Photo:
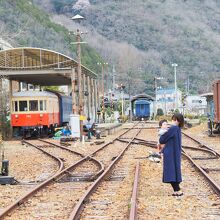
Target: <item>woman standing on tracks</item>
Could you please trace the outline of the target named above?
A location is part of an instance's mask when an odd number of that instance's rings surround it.
[[[180,189],[179,183],[182,182],[181,169],[181,129],[184,125],[184,118],[182,114],[176,113],[172,116],[172,125],[167,132],[162,135],[159,140],[160,145],[161,144],[165,144],[165,146],[163,150],[163,182],[166,183],[170,183],[174,191],[173,196],[182,196],[183,194]]]

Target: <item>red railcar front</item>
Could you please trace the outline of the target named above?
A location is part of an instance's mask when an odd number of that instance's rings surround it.
[[[13,94],[12,100],[11,124],[13,128],[23,129],[36,128],[36,127],[41,128],[46,128],[53,127],[57,124],[60,124],[59,103],[58,97],[54,94],[50,92],[44,91],[25,91],[23,92],[18,92]]]

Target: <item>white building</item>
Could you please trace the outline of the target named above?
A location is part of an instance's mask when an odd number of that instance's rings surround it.
[[[186,97],[185,102],[186,106],[185,104],[185,112],[188,113],[197,114],[202,115],[207,113],[207,102],[205,97],[202,97],[198,95],[190,95]]]
[[[175,110],[175,99],[176,95],[175,93],[175,89],[171,88],[172,89],[160,89],[157,91],[156,98],[156,106],[157,110],[159,108],[163,109],[164,114],[166,114],[170,112],[171,111]],[[182,105],[181,100],[182,102],[182,92],[179,90],[177,90],[177,108],[180,108]]]

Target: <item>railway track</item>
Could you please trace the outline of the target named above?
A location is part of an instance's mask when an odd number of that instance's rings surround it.
[[[220,168],[219,170],[220,164],[220,155],[218,152],[207,146],[202,144],[202,143],[192,137],[188,135],[186,137],[191,140],[190,141],[190,146],[186,145],[188,146],[182,145],[183,150],[182,154],[189,160],[206,179],[218,195],[220,196]],[[139,144],[149,146],[155,148],[157,143],[154,141],[146,141],[142,139],[136,138],[133,141],[134,144]],[[188,139],[185,143],[189,143]],[[120,140],[124,142],[126,141],[122,140]],[[182,134],[185,135],[185,133]]]
[[[117,154],[112,160],[112,161],[102,174],[89,188],[85,194],[84,194],[76,205],[73,211],[70,216],[69,220],[72,219],[76,220],[77,219],[111,219],[114,217],[106,214],[109,210],[110,204],[112,204],[112,196],[116,196],[115,195],[116,190],[122,187],[121,181],[114,181],[118,179],[121,180],[128,176],[128,170],[127,166],[130,162],[129,158],[124,155],[128,155],[132,156],[128,153],[130,147],[133,140],[140,132],[141,128],[137,129],[139,130],[134,129],[129,133],[124,134],[119,137],[120,138],[126,139],[128,143],[124,143],[119,147],[123,146]],[[113,216],[117,219],[120,219],[120,217],[125,216],[121,213],[119,211],[117,216]],[[117,137],[114,144],[113,148],[114,147],[118,146],[120,142]],[[127,191],[125,188],[125,192],[127,195]],[[95,196],[92,197],[94,192]],[[81,213],[83,209],[83,215]]]
[[[77,201],[77,199],[88,187],[91,183],[87,181],[91,181],[99,176],[103,172],[104,168],[103,164],[98,161],[94,158],[91,157],[109,146],[113,142],[109,142],[91,154],[84,157],[80,160],[56,174],[36,187],[27,194],[22,197],[1,212],[0,217],[4,217],[4,219],[25,219],[25,216],[31,216],[36,219],[43,218],[47,217],[48,213],[44,213],[42,209],[46,210],[45,207],[42,207],[42,201],[48,201],[44,204],[51,204],[52,208],[54,208],[55,198],[63,201],[63,198],[69,197],[71,201],[61,202],[64,203],[61,208],[56,208],[60,212],[51,212],[50,214],[58,217],[62,212],[62,216],[65,216],[64,212],[68,213],[67,208],[68,204],[72,203],[71,207],[74,206],[74,201]],[[125,134],[131,130],[131,129],[124,132],[123,134]],[[71,188],[76,190],[71,190],[72,194],[69,192]],[[62,196],[56,192],[62,192]],[[41,149],[45,148],[47,149],[49,147],[41,147]],[[60,209],[65,208],[65,211]],[[47,198],[52,199],[51,201]],[[91,166],[93,165],[93,169]],[[95,163],[95,170],[94,168]],[[4,216],[9,215],[6,217]],[[111,162],[111,160],[108,161]]]
[[[164,201],[157,201],[159,195],[160,199],[168,195],[166,192],[169,187],[165,186],[165,190],[161,189],[161,174],[157,173],[155,178],[155,172],[158,171],[158,167],[155,168],[155,163],[149,162],[147,167],[145,164],[145,173],[143,176],[142,165],[140,165],[140,172],[139,176],[141,184],[139,186],[142,192],[142,195],[138,196],[138,182],[137,178],[138,174],[133,178],[135,167],[133,162],[134,158],[138,153],[134,151],[137,145],[155,147],[156,141],[148,141],[148,142],[137,137],[132,139],[128,137],[120,137],[118,141],[129,144],[135,144],[126,151],[123,157],[109,174],[102,180],[100,180],[101,183],[93,189],[89,189],[86,195],[80,200],[81,206],[78,206],[78,215],[76,209],[69,219],[81,219],[85,220],[94,219],[107,219],[105,220],[116,219],[141,219],[145,220],[147,215],[151,219],[155,219],[156,217],[150,213],[150,209],[153,214],[156,210],[152,209],[153,204],[164,203]],[[168,196],[169,204],[163,204],[163,206],[168,207],[167,212],[164,217],[163,214],[165,208],[157,213],[159,219],[162,215],[164,218],[181,219],[186,213],[189,219],[198,219],[202,218],[209,219],[215,219],[215,217],[220,215],[219,208],[218,197],[214,195],[209,182],[207,182],[206,178],[199,173],[195,173],[194,169],[188,160],[184,160],[183,168],[187,180],[186,185],[186,194],[190,195],[184,197],[184,202],[178,203],[186,207],[181,209],[183,210],[177,209],[178,213],[171,212],[176,203],[176,198]],[[204,207],[203,211],[199,210],[193,211],[193,218],[192,215],[192,211],[190,206],[194,207]],[[211,153],[209,149],[200,151],[205,154]],[[144,207],[144,202],[149,199],[148,206]],[[194,149],[195,147],[186,146],[184,149]],[[143,156],[143,151],[150,152],[143,147],[141,153]],[[132,148],[134,152],[130,153],[130,157],[127,157]],[[134,185],[133,190],[134,197],[132,195],[132,185]],[[154,205],[160,210],[160,206]],[[155,185],[155,180],[157,178],[157,182]],[[188,208],[188,214],[185,208]],[[133,164],[129,166],[129,162]],[[95,190],[93,194],[90,192]],[[191,204],[192,200],[195,204]],[[139,209],[136,205],[139,204]],[[148,195],[144,194],[146,191]],[[130,166],[130,168],[125,168]]]
[[[60,158],[56,157],[49,153],[33,145],[29,145],[29,148],[21,146],[25,150],[21,150],[22,154],[28,152],[32,154],[31,156],[35,155],[36,159],[32,162],[28,160],[29,159],[24,160],[24,155],[19,154],[20,162],[21,166],[19,168],[20,172],[16,170],[16,174],[15,177],[16,181],[14,185],[1,185],[0,196],[1,197],[0,206],[1,207],[0,212],[6,207],[11,204],[15,200],[16,200],[24,194],[33,189],[36,185],[58,172],[62,170],[64,165]],[[47,167],[42,165],[46,161]],[[32,149],[35,148],[36,150]],[[33,150],[26,150],[31,149]]]
[[[220,154],[216,151],[208,146],[203,144],[199,141],[187,134],[183,132],[183,135],[195,144],[197,145],[197,147],[191,148],[186,146],[183,151],[184,154],[206,179],[218,195],[220,196],[220,168],[219,170],[220,164]]]
[[[203,144],[199,141],[188,135],[185,135],[183,131],[183,136],[185,136],[184,144],[189,144],[192,146],[183,146],[183,154],[189,161],[185,161],[183,169],[187,168],[186,180],[190,182],[187,184],[192,184],[195,192],[193,196],[198,197],[200,201],[205,201],[209,198],[214,197],[214,203],[209,206],[206,210],[200,213],[196,214],[199,215],[206,219],[216,219],[220,218],[220,205],[218,201],[220,195],[219,186],[220,172],[219,168],[220,162],[219,153],[215,151],[211,148]],[[137,219],[137,215],[135,215],[137,212],[136,207],[139,202],[141,207],[140,201],[137,196],[135,201],[135,197],[132,197],[130,219]],[[141,139],[137,138],[133,140],[133,144],[138,144],[152,147],[156,147],[156,141],[148,141]],[[147,184],[141,180],[138,187],[137,179],[135,180],[134,187],[135,194],[137,195],[138,188],[139,186],[142,190],[144,185],[151,186]],[[138,213],[138,219],[145,219],[148,214],[149,217],[149,213],[144,212],[139,209]],[[199,171],[197,176],[190,166],[190,163]],[[201,186],[208,188],[205,193],[203,190],[201,193]],[[192,217],[189,219],[199,219],[198,215],[197,217]],[[213,195],[212,190],[214,190],[217,196]],[[124,139],[120,141],[126,142]],[[156,217],[161,217],[160,215]]]
[[[147,155],[150,150],[146,146],[154,148],[156,143],[155,140],[146,141],[146,137],[152,132],[156,133],[155,127],[149,130],[145,124],[138,124],[124,132],[113,140],[105,144],[90,154],[85,156],[81,154],[77,156],[82,158],[75,164],[64,169],[54,178],[42,188],[37,190],[29,197],[22,199],[11,209],[7,213],[3,214],[4,219],[26,219],[27,215],[32,219],[82,219],[86,220],[97,219],[136,219],[136,215],[140,219],[146,219],[147,216],[155,217],[146,211],[156,211],[150,206],[149,210],[144,206],[144,198],[152,202],[152,204],[157,203],[154,190],[155,184],[150,182],[153,178],[153,173],[157,171],[158,186],[161,187],[161,175],[157,170],[161,170],[160,164],[157,165],[147,160],[147,165],[140,160],[139,181],[135,178],[136,161],[135,156]],[[205,198],[214,197],[209,183],[205,175],[201,178],[201,174],[196,174],[194,169],[191,165],[192,161],[188,158],[189,162],[184,160],[184,169],[187,169],[188,188],[192,189],[192,186],[198,186],[199,195],[193,195],[197,192],[187,192],[193,197],[200,198],[194,202],[198,205],[201,199],[201,205],[210,202],[210,198],[205,203]],[[202,169],[207,175],[211,172],[217,172],[217,170],[211,170],[210,167],[204,167],[199,163],[210,159],[211,161],[215,160],[218,156],[213,150],[208,147],[204,147],[201,143],[195,143],[187,137],[185,141],[188,146],[183,146],[183,154],[193,157]],[[204,216],[208,219],[212,219],[215,216],[219,216],[218,203],[217,206],[209,204],[211,208],[208,208],[204,213],[194,212],[199,216]],[[41,149],[52,148],[47,146],[48,143],[43,143]],[[187,198],[183,203],[187,205],[191,200]],[[146,196],[146,191],[150,196],[149,200]],[[138,187],[143,189],[138,193]],[[136,196],[132,197],[132,190]],[[173,197],[168,199],[172,201]],[[50,209],[51,212],[45,211]],[[206,190],[204,193],[202,189]]]
[[[99,174],[99,172],[103,172],[103,165],[94,159],[92,159],[87,156],[83,157],[83,155],[81,155],[81,159],[79,159],[80,154],[72,151],[71,152],[74,156],[75,161],[74,162],[73,157],[69,158],[70,156],[65,153],[62,152],[62,156],[68,156],[69,161],[68,163],[62,163],[64,162],[59,158],[53,155],[50,151],[53,151],[53,153],[57,150],[60,152],[61,151],[57,149],[65,148],[58,145],[58,146],[53,145],[48,147],[48,141],[47,143],[47,147],[45,147],[45,142],[44,142],[43,146],[41,142],[41,147],[40,147],[29,142],[25,141],[24,143],[34,146],[40,150],[51,156],[55,158],[59,161],[59,170],[52,176],[43,182],[32,189],[27,193],[14,202],[3,210],[0,214],[0,218],[2,218],[6,216],[6,215],[20,206],[24,203],[24,207],[28,204],[30,204],[30,202],[34,195],[37,199],[43,190],[45,190],[47,194],[47,192],[54,188],[55,189],[57,188],[56,183],[61,181],[63,177],[65,177],[63,180],[65,183],[69,177],[70,178],[78,177],[83,174],[84,176],[84,170],[91,166],[91,160],[94,166],[95,164],[95,169],[93,173],[93,177],[94,176]],[[9,217],[9,219],[25,219],[25,216],[29,216],[30,213],[26,212],[22,213],[24,214],[19,215],[15,217]],[[67,164],[70,163],[72,164],[64,169],[65,164],[66,166],[69,165]],[[79,170],[78,166],[82,164],[83,164]],[[76,168],[77,168],[75,172],[70,172]],[[69,153],[70,153],[69,149],[65,149],[65,151],[69,151]],[[38,199],[37,203],[40,204],[39,200]],[[62,192],[62,189],[59,191],[57,192]],[[37,219],[41,218],[42,217],[37,217]],[[34,201],[33,204],[36,204]],[[91,173],[90,171],[90,175],[91,177]],[[52,185],[52,187],[49,186]],[[39,140],[38,143],[39,145]],[[47,149],[49,148],[50,150]]]
[[[28,141],[23,141],[24,144],[30,145],[37,148],[38,149],[49,155],[51,155],[55,158],[57,158],[62,161],[63,165],[63,167],[62,169],[69,166],[83,157],[85,156],[81,154],[76,151],[70,149],[66,147],[52,143],[48,141],[39,139],[40,140]]]

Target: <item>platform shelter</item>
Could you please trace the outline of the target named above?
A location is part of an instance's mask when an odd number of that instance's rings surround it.
[[[83,113],[87,118],[88,116],[96,121],[96,113],[99,94],[98,92],[97,75],[92,71],[85,66],[81,65],[81,74],[77,73],[78,62],[72,58],[58,52],[41,48],[24,47],[20,48],[13,48],[5,50],[0,51],[0,74],[1,78],[5,77],[9,80],[10,88],[10,95],[11,97],[13,92],[12,87],[12,81],[23,82],[34,85],[43,86],[58,86],[67,85],[71,90],[72,97],[73,101],[73,113],[78,114],[80,108],[79,103],[82,103],[83,107]],[[3,82],[0,80],[0,84]],[[0,89],[3,87],[0,85]]]

